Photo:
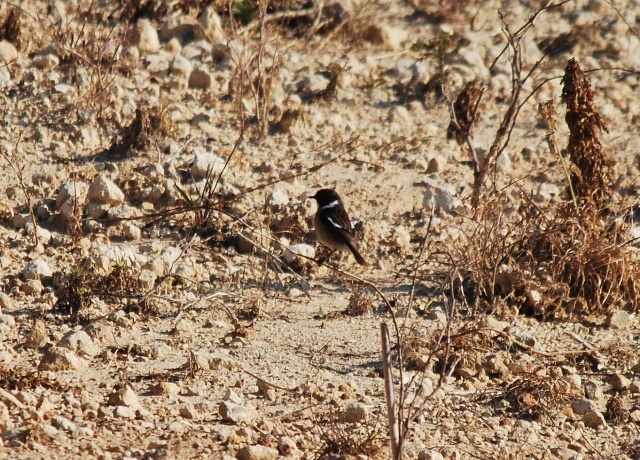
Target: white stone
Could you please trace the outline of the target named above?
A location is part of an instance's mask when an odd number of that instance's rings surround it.
[[[8,63],[13,61],[18,58],[18,53],[14,45],[8,41],[2,40],[4,41],[0,41],[0,62],[4,63]]]
[[[575,414],[579,415],[583,415],[596,410],[596,404],[592,401],[588,399],[579,399],[572,402],[572,409]]]
[[[208,172],[212,173],[220,173],[224,166],[224,160],[220,157],[212,153],[208,152],[202,147],[196,147],[194,150],[195,156],[191,166],[191,173],[195,180],[200,180],[206,178]]]
[[[49,277],[53,275],[52,271],[45,260],[38,258],[27,265],[22,271],[22,275],[25,280],[29,280],[40,279],[44,277]]]
[[[429,186],[423,197],[423,207],[429,210],[433,205],[438,213],[442,211],[449,212],[463,205],[460,199],[456,197],[457,193],[455,188],[453,185],[434,181],[429,181]]]
[[[554,184],[550,183],[543,183],[539,185],[539,186],[534,196],[534,199],[539,202],[544,202],[552,200],[560,195],[560,191],[558,186]]]
[[[315,248],[307,244],[301,243],[291,245],[286,249],[283,255],[284,260],[289,264],[296,260],[298,254],[313,259],[315,258]]]
[[[125,198],[124,194],[120,188],[104,174],[98,174],[90,185],[88,193],[88,199],[93,202],[97,202],[115,205],[122,203]]]
[[[132,41],[142,53],[156,53],[160,48],[160,42],[157,30],[147,18],[139,20],[133,33]]]
[[[85,182],[79,181],[67,181],[62,184],[59,188],[56,197],[56,210],[59,210],[64,203],[68,200],[72,198],[76,199],[78,203],[83,203],[86,198],[88,186]]]
[[[170,66],[170,70],[172,74],[184,76],[185,77],[191,74],[193,67],[190,60],[181,55],[176,55],[173,60]]]
[[[288,192],[284,188],[280,186],[276,186],[269,196],[268,201],[269,206],[276,207],[286,206],[290,200]]]
[[[195,37],[198,39],[205,39],[209,41],[213,44],[219,43],[225,41],[225,35],[220,16],[217,13],[213,4],[210,4],[198,17],[198,25],[200,26],[195,28]]]
[[[91,357],[95,356],[100,352],[100,348],[95,344],[91,338],[85,331],[81,330],[82,331],[73,331],[65,335],[62,340],[58,343],[57,347],[65,348],[74,352],[82,357]]]

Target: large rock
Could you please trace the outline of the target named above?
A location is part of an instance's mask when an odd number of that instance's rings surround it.
[[[228,401],[222,401],[219,406],[219,413],[223,420],[238,424],[242,423],[247,424],[251,424],[258,416],[257,410],[252,406],[236,404]]]
[[[22,275],[25,280],[32,280],[45,278],[53,275],[52,271],[45,260],[39,258],[33,261],[26,266],[22,271]]]
[[[100,352],[100,348],[95,344],[91,338],[86,332],[81,330],[82,331],[73,331],[65,335],[58,345],[60,347],[68,349],[83,357],[92,357],[96,355]]]

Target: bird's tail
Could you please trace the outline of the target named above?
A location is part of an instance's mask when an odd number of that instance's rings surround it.
[[[359,264],[366,267],[368,265],[366,261],[355,246],[355,245],[349,242],[348,245],[349,248],[356,260]]]

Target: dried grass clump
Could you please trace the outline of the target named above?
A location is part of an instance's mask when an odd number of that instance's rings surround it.
[[[118,263],[109,274],[103,275],[91,270],[86,271],[76,267],[66,274],[59,272],[53,275],[58,279],[58,288],[56,294],[58,299],[54,307],[56,311],[64,315],[68,315],[68,321],[84,323],[92,319],[91,307],[94,299],[99,298],[117,302],[132,299],[135,304],[140,304],[139,298],[141,291],[138,275],[132,268],[123,263]]]
[[[372,313],[373,309],[373,303],[375,296],[372,292],[365,288],[361,288],[354,290],[349,299],[349,303],[346,312],[347,315],[352,316],[363,316]]]
[[[572,400],[581,396],[579,391],[575,389],[565,380],[534,374],[528,374],[517,379],[506,388],[503,398],[510,403],[511,409],[524,417],[529,417],[540,420],[546,417],[550,417],[556,412],[568,406]]]
[[[129,126],[125,127],[121,139],[114,139],[108,151],[108,153],[118,157],[125,156],[132,150],[142,150],[148,148],[154,139],[159,139],[165,137],[172,132],[173,128],[167,112],[166,107],[156,106],[146,110],[139,108],[136,109],[136,115]]]
[[[517,217],[508,217],[501,194],[495,192],[476,208],[471,233],[464,235],[463,244],[457,243],[452,250],[459,266],[468,270],[466,298],[475,301],[476,310],[492,311],[514,306],[522,313],[546,319],[565,318],[581,315],[597,322],[614,309],[637,311],[640,307],[639,291],[640,263],[626,244],[627,225],[613,212],[603,210],[610,200],[613,162],[599,141],[599,130],[607,129],[596,109],[591,88],[586,77],[574,60],[570,60],[564,79],[563,101],[568,105],[566,119],[570,132],[567,150],[571,165],[568,174],[572,202],[544,208],[534,205],[527,198],[520,206]],[[545,117],[553,125],[553,111],[547,108]]]
[[[606,421],[612,425],[619,425],[623,424],[627,422],[629,418],[629,412],[626,408],[622,397],[614,395],[607,402],[605,416]]]
[[[386,431],[383,423],[342,423],[338,414],[333,410],[329,410],[316,416],[317,422],[317,427],[320,431],[320,436],[322,443],[316,458],[321,459],[348,458],[361,455],[377,459],[381,454],[386,442]]]
[[[585,204],[596,211],[607,203],[611,195],[610,186],[612,182],[612,168],[615,162],[602,146],[599,135],[600,130],[608,131],[605,123],[599,114],[594,101],[594,94],[587,76],[581,69],[575,59],[571,59],[566,67],[563,81],[562,101],[566,104],[567,108],[565,119],[570,132],[569,143],[566,150],[570,157],[572,166],[571,177],[571,185],[581,204]]]

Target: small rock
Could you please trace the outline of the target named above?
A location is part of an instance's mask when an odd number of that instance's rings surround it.
[[[289,195],[286,190],[282,187],[275,187],[269,196],[268,201],[269,206],[274,207],[279,207],[286,206],[290,200]]]
[[[187,319],[183,318],[179,320],[178,321],[174,327],[174,333],[179,334],[189,334],[193,332],[193,327],[192,322]]]
[[[246,446],[240,449],[235,457],[239,460],[276,460],[279,454],[277,449],[261,445],[256,445],[252,446]]]
[[[72,331],[65,335],[60,341],[57,346],[59,347],[68,349],[83,357],[91,357],[95,356],[100,352],[100,348],[94,343],[89,335],[85,331],[81,330],[82,331]]]
[[[23,345],[27,349],[38,349],[44,346],[50,342],[48,338],[44,321],[40,320],[36,320],[36,321],[30,332],[27,336]]]
[[[136,413],[136,409],[132,407],[124,406],[117,406],[114,411],[114,416],[119,417],[117,418],[135,419],[137,415]]]
[[[428,162],[427,169],[426,167],[426,172],[431,174],[443,171],[446,165],[447,161],[443,156],[439,155],[434,155]]]
[[[152,394],[157,396],[176,395],[180,393],[180,387],[176,384],[172,382],[159,382],[158,384],[154,385],[151,389]]]
[[[365,405],[361,403],[357,402],[354,402],[347,404],[344,410],[340,415],[340,420],[346,423],[356,423],[366,421],[368,417],[368,411]]]
[[[511,324],[507,321],[501,321],[496,318],[492,316],[487,316],[482,322],[484,327],[493,330],[502,332],[508,329]]]
[[[606,425],[605,419],[602,413],[598,411],[592,411],[587,413],[582,417],[582,421],[586,426],[591,428],[595,428]]]
[[[631,328],[635,319],[635,315],[623,310],[618,310],[610,313],[607,318],[607,325],[613,329],[626,330]]]
[[[418,455],[418,460],[444,460],[444,459],[443,455],[436,451],[430,450],[424,450],[426,451],[421,451]]]
[[[456,197],[457,193],[454,186],[449,184],[432,181],[429,185],[427,192],[423,195],[423,207],[429,211],[433,205],[438,213],[441,211],[449,212],[463,205],[460,199]]]
[[[209,5],[198,17],[198,26],[194,30],[196,39],[205,39],[213,44],[217,44],[225,40],[225,33],[222,24],[222,20],[215,10],[214,5]]]
[[[142,53],[156,53],[160,48],[160,42],[157,30],[148,19],[140,19],[136,26],[131,32],[130,43],[136,46]]]
[[[586,397],[594,401],[598,401],[602,400],[603,396],[603,392],[601,386],[597,383],[593,381],[585,381],[583,385],[584,392]]]
[[[127,240],[133,241],[141,239],[141,229],[135,223],[131,222],[125,222],[122,226],[122,237]]]
[[[86,362],[75,354],[70,350],[55,346],[47,351],[42,358],[38,366],[38,370],[43,371],[50,371],[79,370],[86,368]]]
[[[140,284],[140,289],[145,292],[149,291],[154,288],[157,279],[157,275],[153,271],[146,269],[142,269],[138,277],[138,280]]]
[[[539,202],[546,202],[550,201],[554,198],[560,196],[560,191],[557,185],[550,183],[543,183],[539,185],[539,186],[534,196],[534,199]]]
[[[572,409],[575,414],[580,415],[584,415],[588,413],[596,410],[596,406],[594,402],[590,400],[586,399],[579,399],[572,402]]]
[[[23,279],[28,280],[41,279],[46,277],[50,277],[54,274],[51,269],[45,260],[39,258],[35,260],[30,263],[23,269],[22,273]]]
[[[615,375],[610,377],[608,381],[612,388],[618,391],[621,391],[626,389],[630,386],[631,382],[628,378],[623,375]]]
[[[27,235],[32,236],[37,232],[37,236],[40,244],[47,244],[52,240],[52,235],[50,231],[39,226],[34,226],[32,222],[28,221],[25,226],[25,228]]]
[[[10,298],[6,293],[2,292],[0,292],[0,311],[1,313],[1,309],[11,309],[12,307],[12,303]]]
[[[99,174],[90,185],[88,193],[88,198],[90,201],[104,203],[112,205],[116,205],[122,203],[126,197],[122,191],[116,184],[103,174]]]
[[[228,401],[222,401],[219,406],[219,413],[223,420],[233,422],[237,424],[242,423],[251,424],[258,416],[257,410],[252,406],[236,404]]]
[[[59,429],[61,429],[70,432],[74,432],[78,430],[78,426],[74,423],[68,419],[62,416],[58,415],[54,415],[51,420],[52,425]]]
[[[137,409],[142,408],[137,395],[132,389],[131,387],[127,386],[123,388],[118,390],[117,390],[110,394],[108,400],[108,404],[112,406],[124,406],[129,407],[133,409]]]
[[[193,405],[189,404],[187,404],[181,407],[180,406],[179,413],[181,417],[188,419],[193,420],[198,418],[198,412]]]
[[[29,280],[24,283],[20,285],[20,291],[27,295],[33,296],[37,296],[41,294],[44,289],[43,285],[39,279],[32,279],[34,280]]]
[[[280,455],[285,457],[292,456],[296,455],[299,451],[296,443],[291,437],[283,436],[278,439],[278,451]]]
[[[56,210],[59,210],[64,203],[71,199],[75,199],[79,203],[83,203],[86,197],[88,186],[85,182],[77,181],[70,181],[62,183],[59,188],[56,197]]]
[[[9,407],[16,407],[22,409],[24,409],[26,406],[21,402],[12,394],[4,389],[0,388],[0,401]]]
[[[180,55],[176,55],[173,60],[170,66],[170,70],[172,74],[179,75],[186,77],[192,73],[193,67],[190,60]]]
[[[297,259],[297,255],[300,255],[314,259],[316,254],[315,253],[315,248],[307,244],[301,243],[291,245],[284,251],[283,257],[286,262],[290,264]]]
[[[209,89],[211,85],[212,81],[212,77],[205,69],[201,68],[195,68],[191,73],[188,80],[188,87],[195,89]]]
[[[231,389],[227,389],[227,390],[224,396],[223,400],[226,401],[236,404],[240,404],[243,402],[241,397],[234,391]]]
[[[191,165],[191,173],[195,180],[205,179],[207,175],[221,172],[224,166],[224,160],[220,157],[203,149],[194,149],[195,153],[195,157]]]
[[[0,43],[0,61],[4,64],[11,62],[17,59],[18,53],[14,45],[9,42],[3,39]]]
[[[116,342],[114,331],[112,326],[108,324],[103,320],[99,320],[101,321],[94,322],[88,325],[85,329],[88,335],[93,339],[95,343],[104,344],[112,344]]]
[[[640,382],[638,381],[634,381],[629,385],[629,389],[630,393],[635,394],[640,393]]]

